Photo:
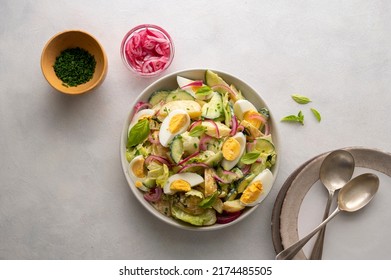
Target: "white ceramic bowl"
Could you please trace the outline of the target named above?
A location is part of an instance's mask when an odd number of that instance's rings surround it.
[[[169,74],[159,79],[146,88],[136,99],[133,104],[129,107],[130,110],[128,114],[122,131],[120,145],[120,152],[122,167],[127,181],[132,191],[140,203],[144,207],[154,216],[166,223],[182,229],[198,231],[210,231],[225,228],[243,220],[256,210],[257,207],[262,207],[262,203],[259,204],[253,207],[246,207],[240,217],[230,223],[224,224],[215,224],[211,226],[198,227],[186,224],[173,218],[167,217],[160,213],[148,202],[143,198],[143,193],[134,186],[134,184],[127,171],[129,163],[127,162],[126,155],[126,146],[129,126],[131,117],[133,114],[133,109],[137,102],[142,101],[148,101],[149,96],[154,92],[158,90],[169,89],[176,89],[178,86],[176,78],[178,75],[195,80],[204,80],[204,77],[206,69],[190,69]],[[277,155],[276,163],[271,170],[275,179],[278,173],[280,157],[279,150],[279,141],[278,132],[276,128],[275,120],[273,118],[273,113],[267,105],[263,98],[250,86],[242,80],[227,73],[211,69],[214,72],[224,79],[229,84],[235,85],[249,101],[259,108],[265,107],[269,109],[271,117],[269,121],[274,144],[276,149]]]

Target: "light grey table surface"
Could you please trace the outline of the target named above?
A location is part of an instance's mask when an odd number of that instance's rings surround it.
[[[2,0],[0,6],[0,259],[273,259],[275,255],[272,242],[270,222],[275,199],[284,181],[301,163],[323,152],[344,147],[359,146],[391,151],[390,107],[391,103],[391,2],[386,0],[309,1],[260,1],[256,0],[238,1],[135,1],[131,0],[115,1],[20,1]],[[281,137],[280,154],[280,171],[270,194],[260,207],[247,219],[224,230],[200,233],[185,231],[163,224],[143,208],[133,195],[127,184],[120,164],[119,145],[121,130],[133,99],[156,78],[142,79],[132,76],[122,63],[119,52],[121,40],[129,29],[140,23],[152,23],[162,26],[172,35],[176,49],[174,61],[167,73],[190,68],[209,68],[224,71],[243,79],[260,93],[271,109]],[[96,36],[107,52],[109,67],[105,82],[96,91],[80,96],[67,96],[52,89],[41,74],[40,65],[41,52],[47,40],[55,34],[66,29],[82,29]],[[279,122],[284,115],[297,114],[300,109],[305,115],[305,126]],[[291,98],[291,93],[309,96],[314,102],[299,106]],[[309,110],[314,107],[322,114],[322,120],[319,124]]]

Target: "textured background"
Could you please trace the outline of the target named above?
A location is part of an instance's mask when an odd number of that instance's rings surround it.
[[[27,1],[2,0],[0,12],[0,259],[272,259],[275,255],[271,238],[270,221],[275,199],[281,186],[290,173],[304,161],[326,151],[349,146],[363,146],[391,152],[390,108],[391,102],[391,24],[391,4],[388,0],[358,1],[305,1],[260,1],[256,0],[238,1],[150,1],[73,1]],[[140,23],[152,23],[162,26],[172,35],[176,48],[175,58],[167,73],[188,68],[211,68],[230,73],[242,79],[259,91],[272,110],[272,115],[277,121],[281,140],[280,153],[281,165],[275,186],[263,204],[246,220],[222,231],[197,233],[184,231],[166,225],[150,215],[133,196],[122,173],[119,155],[120,132],[133,99],[155,79],[136,79],[125,68],[119,54],[121,40],[129,29]],[[40,68],[41,51],[49,38],[66,29],[82,29],[96,36],[108,54],[109,68],[106,80],[96,92],[80,96],[66,96],[54,91],[43,78]],[[301,109],[305,115],[305,125],[280,123],[279,119],[288,114],[296,114]],[[350,256],[335,254],[331,249],[325,253],[325,258],[384,258],[388,255]],[[314,101],[306,106],[295,104],[289,96],[296,93],[308,96]],[[310,114],[310,106],[318,109],[323,118],[321,124]],[[314,202],[313,207],[323,211],[324,200]],[[384,219],[385,227],[390,228],[390,219]],[[338,250],[329,239],[328,246]]]

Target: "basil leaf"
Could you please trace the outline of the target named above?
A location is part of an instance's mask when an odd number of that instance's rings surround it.
[[[141,120],[140,120],[133,126],[129,132],[128,137],[127,147],[133,147],[143,142],[148,136],[150,131],[149,124],[149,120],[147,119],[143,119]]]
[[[255,162],[259,158],[260,154],[261,153],[255,152],[249,152],[251,153],[246,153],[246,154],[242,156],[241,161],[244,164],[251,164]]]
[[[206,86],[203,86],[198,89],[197,90],[195,93],[196,95],[205,96],[206,96],[212,93],[213,92],[211,88],[210,87],[205,85]]]
[[[189,133],[189,136],[194,137],[198,137],[202,135],[206,131],[206,127],[201,125],[197,125],[199,126],[195,126]]]
[[[304,125],[304,114],[303,116],[302,111],[299,111],[298,115],[297,116],[295,115],[290,115],[285,117],[281,119],[281,121],[292,122],[297,122],[303,125]]]
[[[315,117],[318,121],[319,123],[321,120],[321,115],[320,114],[316,109],[312,108],[311,109],[311,110]]]
[[[300,104],[306,104],[312,101],[307,97],[302,95],[296,94],[293,95],[291,95],[291,96],[295,102],[296,102]]]
[[[199,207],[204,208],[208,208],[212,207],[212,206],[215,202],[218,196],[218,194],[217,190],[214,194],[204,199],[199,203]]]

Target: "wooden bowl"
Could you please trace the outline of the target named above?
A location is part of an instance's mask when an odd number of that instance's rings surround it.
[[[57,34],[50,39],[46,44],[42,52],[41,59],[41,69],[44,76],[50,85],[57,90],[65,94],[75,95],[85,93],[99,86],[105,78],[107,71],[107,57],[103,48],[97,40],[91,35],[83,31],[77,30],[69,30]],[[77,86],[66,86],[56,74],[53,67],[57,58],[61,53],[63,51],[70,48],[76,48],[78,47],[87,51],[92,55],[93,55],[96,61],[96,66],[92,79],[85,83]]]

